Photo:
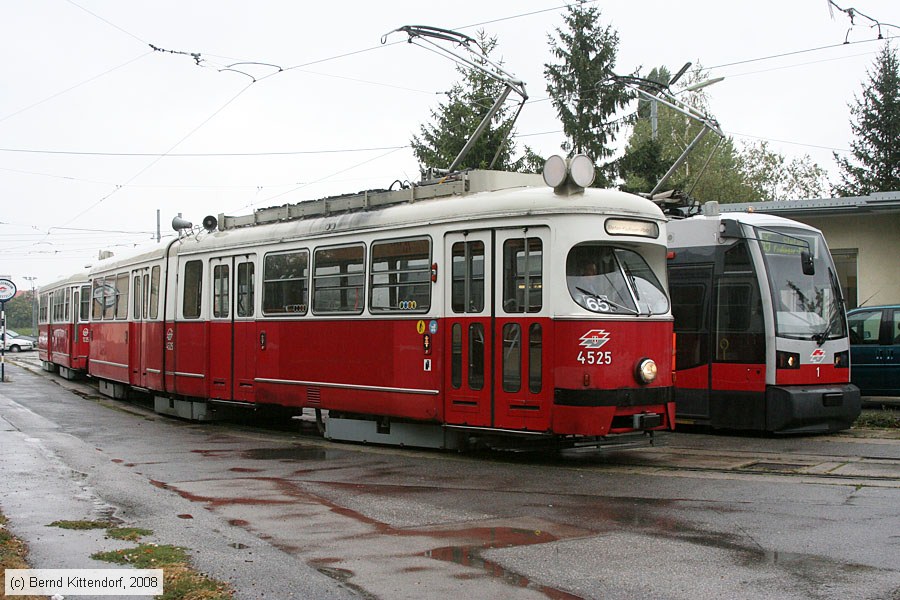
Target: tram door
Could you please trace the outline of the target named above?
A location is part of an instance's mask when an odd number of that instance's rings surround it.
[[[132,280],[132,311],[129,326],[129,364],[131,385],[146,388],[159,388],[162,384],[162,349],[160,345],[162,324],[159,320],[159,289],[160,265],[133,270],[131,274]],[[84,306],[81,314],[86,316],[88,307]],[[81,326],[82,330],[86,330],[86,324]],[[82,291],[83,298],[86,291]]]
[[[446,398],[445,419],[448,424],[488,427],[492,425],[492,391],[491,362],[493,354],[492,315],[493,304],[492,284],[493,278],[492,235],[490,231],[449,233],[445,238],[445,254],[449,268],[445,269],[446,345],[444,356],[450,361],[444,366]]]
[[[145,275],[150,270],[146,268],[142,268],[131,271],[132,287],[131,291],[132,305],[132,314],[129,324],[128,339],[129,357],[129,383],[134,386],[141,387],[146,387],[146,370],[143,359],[145,350],[144,346],[146,311],[147,290],[145,284]]]
[[[210,397],[214,399],[253,402],[255,398],[255,382],[257,338],[255,318],[255,274],[256,256],[251,254],[237,256],[219,257],[210,260],[210,280],[212,284],[212,305],[209,334]]]
[[[446,289],[447,327],[445,355],[450,363],[444,366],[446,398],[445,414],[447,423],[500,428],[539,430],[549,427],[550,390],[544,384],[543,340],[548,319],[537,318],[546,311],[543,284],[545,258],[543,252],[548,236],[546,228],[452,233],[445,238],[445,252],[450,264]]]
[[[693,266],[677,266],[669,268],[669,282],[676,337],[676,360],[677,380],[676,397],[678,418],[707,420],[710,415],[711,359],[711,312],[710,307],[713,297],[713,264]]]

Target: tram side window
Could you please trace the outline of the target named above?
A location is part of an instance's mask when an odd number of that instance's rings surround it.
[[[44,294],[40,296],[39,315],[39,323],[49,323],[49,317],[50,294]]]
[[[217,318],[227,318],[229,315],[229,266],[221,264],[213,267],[213,316]]]
[[[365,303],[364,291],[365,277],[365,247],[362,245],[348,246],[316,249],[313,276],[313,312],[318,313],[338,313],[361,314]]]
[[[708,293],[707,285],[700,283],[672,284],[670,290],[672,301],[672,311],[674,319],[674,329],[677,335],[676,369],[680,370],[706,364],[708,360],[708,344],[709,336],[706,324]]]
[[[63,295],[62,297],[63,290],[56,290],[51,293],[51,316],[52,322],[57,323],[63,322]]]
[[[149,299],[149,317],[152,319],[157,319],[158,317],[159,293],[160,273],[160,266],[155,266],[151,269]]]
[[[716,346],[716,361],[721,362],[744,363],[758,363],[765,362],[765,342],[761,302],[758,292],[752,284],[743,282],[732,282],[722,281],[717,287]]]
[[[202,261],[198,260],[186,262],[184,271],[183,302],[183,316],[186,318],[199,318],[201,313],[202,291],[202,276],[203,268]]]
[[[141,317],[146,320],[148,317],[149,297],[150,291],[150,277],[149,273],[144,273],[142,277],[142,312]]]
[[[268,315],[291,314],[303,315],[307,313],[308,308],[309,262],[309,254],[307,250],[267,254],[264,259],[263,270],[262,313]],[[252,304],[252,263],[245,263],[251,266],[250,282],[251,306]]]
[[[469,388],[473,390],[480,390],[484,388],[485,374],[485,333],[483,324],[479,323],[472,323],[469,327],[469,355],[468,376]]]
[[[534,394],[541,392],[542,386],[542,326],[537,323],[533,323],[529,329],[529,391]]]
[[[115,319],[127,319],[129,286],[129,276],[126,272],[118,275],[116,278],[115,291]]]
[[[430,309],[431,284],[431,246],[430,239],[413,239],[398,241],[374,242],[371,247],[372,259],[370,279],[371,286],[370,311],[375,312],[401,311],[408,312],[426,312]]]
[[[513,393],[519,392],[521,388],[521,326],[517,323],[506,323],[502,329],[502,386],[504,392]]]
[[[133,300],[132,304],[133,308],[133,316],[134,320],[140,320],[142,317],[143,282],[143,276],[137,272],[133,277]]]
[[[462,327],[460,323],[454,323],[452,327],[451,336],[451,384],[454,389],[460,389],[462,382]]]
[[[254,314],[254,278],[255,270],[253,262],[242,262],[237,265],[237,317],[252,317]]]
[[[451,305],[454,313],[479,313],[484,310],[485,288],[484,274],[485,268],[485,254],[484,243],[480,241],[458,242],[452,246]]]
[[[504,243],[503,258],[503,306],[506,313],[540,312],[542,305],[542,242],[539,238],[509,239]]]
[[[749,252],[748,247],[745,241],[741,240],[726,251],[724,255],[724,271],[732,273],[739,272],[752,272],[752,267],[751,258]]]
[[[89,285],[81,286],[80,297],[79,320],[81,322],[87,322],[90,318],[91,296],[91,288]]]
[[[709,333],[706,326],[707,304],[709,299],[707,286],[702,283],[690,283],[686,284],[672,284],[669,289],[672,296],[672,315],[675,319],[675,332],[679,336],[676,344],[675,369],[686,369],[706,363],[709,359]]]
[[[105,279],[103,290],[103,320],[111,320],[115,318],[116,300],[116,282],[115,277],[110,277]]]
[[[105,280],[103,277],[92,280],[92,291],[91,296],[92,300],[91,319],[95,321],[101,320],[103,315],[105,296]]]

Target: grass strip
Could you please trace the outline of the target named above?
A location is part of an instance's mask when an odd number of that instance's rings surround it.
[[[7,518],[0,512],[0,571],[3,575],[0,579],[0,598],[8,598],[5,594],[5,574],[7,569],[23,569],[30,568],[26,560],[27,554],[27,547],[23,542],[11,534],[6,528]],[[24,595],[12,597],[18,600],[39,600],[39,596]]]
[[[225,583],[217,581],[193,570],[186,552],[184,548],[169,545],[141,544],[134,548],[95,553],[91,557],[97,560],[130,566],[140,569],[155,569],[160,568],[164,570],[164,594],[158,597],[164,600],[232,600],[234,591]]]

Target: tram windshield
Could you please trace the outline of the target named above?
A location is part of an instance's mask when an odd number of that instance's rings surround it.
[[[583,243],[572,248],[568,254],[566,266],[567,282],[570,294],[577,304],[593,312],[614,314],[647,315],[666,313],[669,307],[668,297],[658,279],[641,255],[630,249],[590,243]]]
[[[775,315],[776,336],[782,337],[813,340],[821,345],[825,340],[846,337],[847,331],[841,292],[832,261],[820,233],[811,231],[791,228],[757,229],[757,235],[771,286]],[[814,275],[804,274],[801,253],[808,247],[814,266]]]

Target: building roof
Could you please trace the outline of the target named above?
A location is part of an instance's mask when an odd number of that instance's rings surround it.
[[[746,203],[720,203],[720,211],[724,213],[752,211],[789,217],[803,217],[844,215],[850,213],[873,213],[900,212],[900,191],[876,192],[867,196],[810,199],[800,200],[781,200]]]

